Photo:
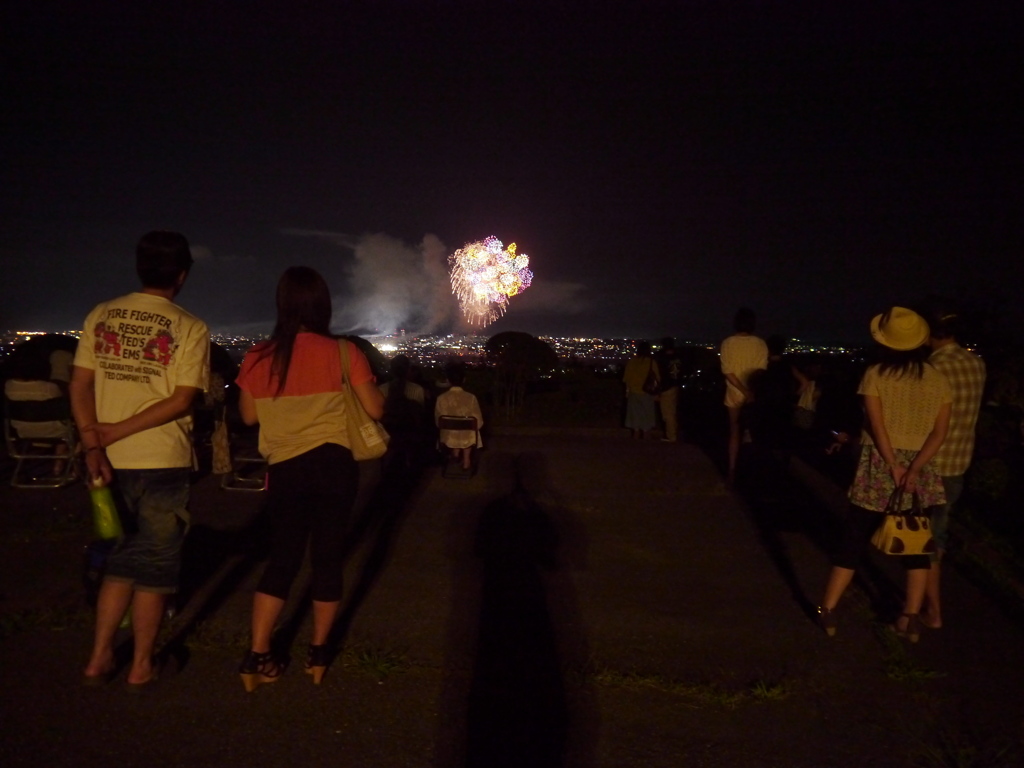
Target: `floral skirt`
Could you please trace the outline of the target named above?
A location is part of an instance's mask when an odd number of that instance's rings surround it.
[[[862,445],[861,453],[855,476],[848,493],[851,502],[862,508],[880,512],[884,511],[896,487],[887,463],[873,444]],[[917,493],[924,509],[945,503],[946,499],[941,477],[930,462],[920,470],[917,485]],[[905,449],[895,449],[894,453],[900,465],[908,468],[918,451]],[[905,494],[901,509],[909,509],[912,504],[912,495]]]

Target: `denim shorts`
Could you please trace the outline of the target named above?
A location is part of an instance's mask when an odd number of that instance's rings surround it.
[[[946,496],[946,503],[933,508],[931,516],[933,536],[938,550],[944,551],[948,548],[949,528],[949,517],[950,513],[962,494],[964,486],[964,475],[957,476],[941,476]],[[932,555],[932,561],[938,560],[938,552]]]
[[[119,509],[125,534],[106,561],[105,579],[131,583],[137,591],[168,594],[177,592],[183,539],[188,528],[189,466],[180,468],[116,470],[116,487],[124,503]]]

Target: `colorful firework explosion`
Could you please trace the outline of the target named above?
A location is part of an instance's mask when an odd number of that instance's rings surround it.
[[[506,247],[493,235],[483,240],[464,245],[450,256],[452,290],[460,303],[463,314],[469,323],[485,326],[505,314],[510,297],[517,295],[530,286],[534,274],[528,269],[529,257],[525,254],[517,254],[515,242]]]

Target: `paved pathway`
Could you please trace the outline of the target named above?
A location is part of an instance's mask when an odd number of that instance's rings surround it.
[[[829,641],[807,616],[829,567],[813,532],[827,529],[820,506],[750,509],[725,489],[708,459],[693,446],[630,442],[613,432],[500,435],[490,439],[479,476],[464,482],[428,474],[402,506],[377,509],[346,572],[349,588],[342,624],[346,651],[317,689],[295,664],[280,682],[246,695],[235,672],[256,574],[251,526],[261,495],[221,491],[210,477],[195,487],[192,595],[172,626],[190,653],[185,667],[143,696],[130,697],[117,682],[98,690],[80,688],[77,676],[89,643],[89,628],[78,624],[58,632],[45,620],[0,642],[6,765],[241,766],[906,766],[912,753],[938,745],[938,729],[986,749],[1020,740],[1024,664],[1019,663],[1022,630],[954,572],[946,582],[950,625],[910,650],[879,629],[870,599],[901,580],[891,561],[875,558],[867,580],[842,606],[839,636]],[[7,514],[39,516],[43,529],[13,525],[1,544],[6,609],[77,594],[77,559],[85,526],[59,522],[85,503],[81,488],[52,493],[0,491]],[[292,647],[300,661],[308,633],[308,616],[297,612]],[[14,574],[9,567],[29,551],[34,559]]]

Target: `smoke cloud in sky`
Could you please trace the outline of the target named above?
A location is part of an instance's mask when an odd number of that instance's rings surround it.
[[[512,299],[513,307],[521,313],[542,313],[566,315],[578,315],[591,307],[591,303],[587,295],[587,287],[584,283],[548,280],[536,282],[527,290]]]
[[[346,285],[345,293],[334,295],[333,330],[344,333],[389,333],[401,328],[414,335],[477,331],[462,316],[451,288],[448,264],[449,249],[435,234],[426,234],[418,245],[412,245],[398,238],[382,233],[357,236],[324,230],[286,229],[282,233],[291,236],[316,238],[336,245],[346,258],[340,259],[337,273],[324,273],[331,286]],[[578,283],[538,280],[528,289],[511,300],[509,314],[542,326],[555,315],[579,315],[591,306],[586,285]]]
[[[339,332],[356,332],[387,333],[400,329],[416,334],[446,333],[457,320],[457,303],[451,292],[447,268],[447,248],[436,235],[426,234],[420,244],[415,246],[386,234],[371,234],[358,237],[326,231],[288,229],[285,234],[318,238],[330,241],[352,253],[354,259],[346,264],[348,292],[344,297],[335,297],[333,327]],[[332,275],[325,275],[331,285],[338,283]]]

